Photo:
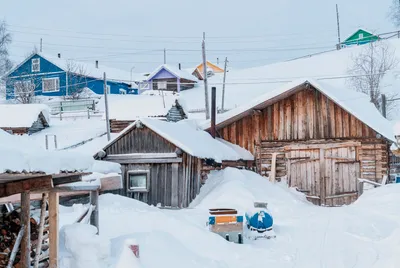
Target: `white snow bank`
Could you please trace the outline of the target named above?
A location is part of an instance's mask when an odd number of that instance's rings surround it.
[[[26,128],[30,128],[34,122],[38,120],[39,115],[42,113],[47,123],[50,123],[49,110],[49,106],[42,104],[0,104],[0,127],[11,127],[15,128],[19,127]]]
[[[96,268],[109,267],[107,262],[110,254],[110,248],[109,241],[101,239],[97,234],[97,228],[91,225],[78,223],[64,226],[60,231],[60,268]]]
[[[89,172],[112,173],[120,173],[119,164],[104,162],[97,162],[89,155],[68,152],[66,151],[47,151],[40,147],[34,145],[27,136],[16,136],[8,134],[4,131],[0,130],[0,142],[2,145],[0,148],[0,173],[11,171],[12,172],[44,172],[48,174],[55,174],[66,171],[71,172]]]
[[[221,162],[224,160],[229,160],[233,161],[242,159],[243,160],[254,160],[253,154],[244,149],[240,149],[236,146],[225,141],[225,142],[215,139],[208,133],[195,127],[191,122],[181,121],[176,123],[172,122],[167,122],[154,119],[144,118],[122,131],[114,140],[113,140],[108,144],[112,143],[131,129],[131,128],[138,127],[141,123],[173,144],[180,148],[187,153],[193,156],[204,159],[213,159],[217,162]]]
[[[142,267],[140,263],[138,258],[135,256],[130,247],[130,246],[134,245],[138,245],[137,241],[133,239],[130,238],[123,241],[123,246],[118,248],[117,254],[119,255],[118,261],[115,267],[116,268],[124,268],[128,267],[133,268],[138,268]],[[160,264],[161,267],[164,264]],[[159,258],[155,258],[153,259],[157,259]]]

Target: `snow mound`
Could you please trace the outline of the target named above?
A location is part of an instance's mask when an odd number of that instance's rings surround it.
[[[50,123],[49,108],[47,105],[41,104],[2,104],[0,107],[0,114],[3,116],[0,116],[0,127],[10,127],[15,128],[19,127],[26,128],[30,128],[34,122],[38,120],[39,115],[42,113],[47,123]]]

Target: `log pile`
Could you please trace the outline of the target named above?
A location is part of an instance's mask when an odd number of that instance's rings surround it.
[[[11,212],[3,214],[0,220],[0,268],[7,267],[8,262],[19,232],[21,228],[20,208]],[[36,254],[35,252],[38,241],[39,233],[39,224],[36,219],[30,217],[31,243],[31,257],[32,265]],[[39,257],[42,262],[40,263],[39,267],[48,267],[47,261],[48,255],[48,217],[46,217],[44,224],[45,224],[44,231],[44,238],[43,240],[41,256]],[[18,268],[22,268],[19,263],[20,263],[21,253],[19,248],[12,267]]]

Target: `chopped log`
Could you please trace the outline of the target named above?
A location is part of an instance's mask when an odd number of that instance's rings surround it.
[[[13,266],[14,262],[16,256],[24,234],[25,229],[23,225],[22,225],[19,232],[12,250],[11,255],[8,262],[7,268],[11,268]]]

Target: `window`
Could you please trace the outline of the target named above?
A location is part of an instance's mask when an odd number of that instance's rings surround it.
[[[167,89],[167,82],[165,81],[158,81],[157,84],[157,88],[160,89]]]
[[[35,89],[34,83],[30,80],[26,80],[24,81],[18,81],[14,83],[14,91],[15,95],[16,95],[23,94],[21,93],[27,94],[31,92],[34,93],[34,89]]]
[[[360,33],[359,35],[359,39],[363,39],[364,37],[363,33]]]
[[[147,170],[136,170],[134,171],[129,171],[128,174],[128,182],[127,189],[128,191],[139,192],[147,192],[149,187],[149,171]]]
[[[59,78],[43,78],[42,81],[42,91],[43,93],[58,92],[60,89]]]
[[[31,68],[32,66],[31,71],[34,72],[40,72],[40,58],[34,58],[36,59],[32,59]]]

